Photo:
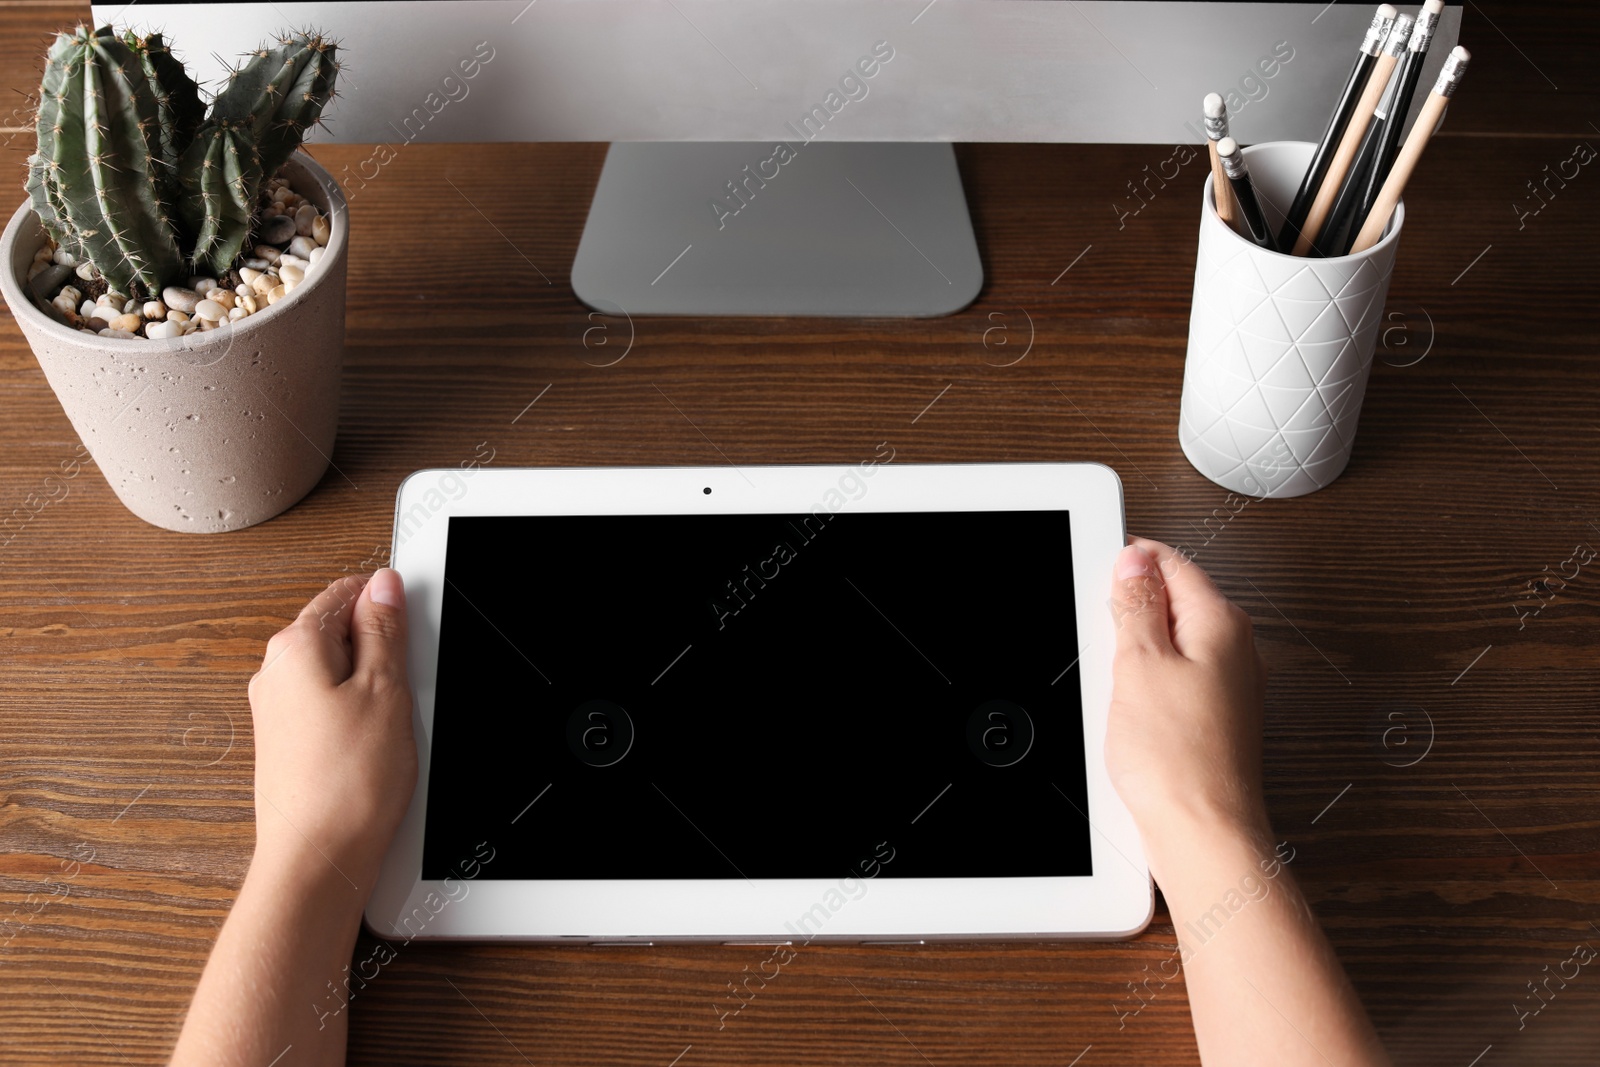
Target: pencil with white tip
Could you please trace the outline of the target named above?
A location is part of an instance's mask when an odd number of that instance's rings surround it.
[[[1376,60],[1397,16],[1397,8],[1385,2],[1378,7],[1358,50],[1356,60],[1294,198],[1278,235],[1279,248],[1290,248],[1305,219],[1312,200],[1321,185],[1334,152],[1343,137],[1357,103],[1365,88]]]
[[[1426,0],[1411,29],[1405,52],[1397,65],[1322,229],[1313,246],[1313,256],[1344,255],[1355,234],[1355,224],[1365,217],[1399,146],[1399,133],[1420,79],[1423,64],[1443,6],[1443,0]]]
[[[1275,241],[1259,203],[1242,151],[1235,140],[1230,135],[1217,143],[1217,151],[1241,210],[1241,214],[1248,228],[1248,236],[1257,246],[1270,251],[1278,251]]]
[[[1410,132],[1351,248],[1351,254],[1366,250],[1378,242],[1388,221],[1400,199],[1404,188],[1434,132],[1441,123],[1450,98],[1460,83],[1470,59],[1470,52],[1458,45],[1450,53],[1432,91],[1420,110]]]
[[[1229,136],[1227,112],[1223,99],[1218,93],[1212,92],[1204,96],[1203,105],[1204,122],[1213,174],[1213,185],[1216,211],[1221,220],[1237,231],[1237,221],[1238,215],[1230,184],[1221,162],[1217,148],[1218,141]]]
[[[1374,113],[1408,40],[1414,20],[1410,15],[1400,14],[1396,19],[1343,136],[1293,247],[1292,255],[1307,256],[1321,232]]]
[[[1369,213],[1399,150],[1407,116],[1421,76],[1428,50],[1443,9],[1443,0],[1426,0],[1419,14],[1408,45],[1408,53],[1394,76],[1401,83],[1390,106],[1377,156],[1351,218],[1351,231],[1346,241],[1347,247],[1355,235],[1355,230]]]

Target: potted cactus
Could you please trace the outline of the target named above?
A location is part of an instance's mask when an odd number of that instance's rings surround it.
[[[0,289],[74,427],[122,502],[140,518],[168,529],[199,533],[235,529],[271,518],[301,499],[323,477],[336,433],[343,340],[347,213],[343,195],[330,175],[299,148],[334,94],[337,47],[313,32],[287,36],[246,56],[209,103],[162,38],[81,27],[57,36],[46,57],[37,116],[37,152],[28,158],[27,197],[0,237]]]

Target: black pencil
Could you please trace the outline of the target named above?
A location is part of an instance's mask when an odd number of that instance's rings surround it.
[[[1376,59],[1397,15],[1396,8],[1386,3],[1378,7],[1358,52],[1358,56],[1290,208],[1279,234],[1278,247],[1289,248],[1294,245],[1314,198],[1363,91]]]
[[[1352,219],[1365,218],[1355,210],[1363,194],[1385,134],[1387,113],[1394,107],[1406,67],[1416,54],[1407,50],[1409,38],[1414,32],[1412,16],[1400,14],[1384,46],[1384,55],[1394,56],[1401,63],[1395,69],[1364,133],[1309,254],[1320,257],[1339,254],[1349,243],[1342,238]]]
[[[1396,95],[1389,105],[1383,127],[1383,138],[1378,147],[1374,163],[1367,177],[1346,238],[1337,250],[1337,254],[1347,254],[1354,239],[1359,222],[1368,215],[1398,153],[1407,116],[1426,61],[1427,52],[1443,9],[1443,0],[1427,0],[1417,17],[1402,68],[1395,75],[1400,84]]]
[[[1260,247],[1270,251],[1279,251],[1256,196],[1242,151],[1232,136],[1224,138],[1217,143],[1217,151],[1240,208],[1240,212],[1248,228],[1251,240]]]

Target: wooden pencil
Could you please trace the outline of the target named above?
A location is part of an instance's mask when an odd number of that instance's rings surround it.
[[[1378,7],[1359,48],[1355,63],[1337,101],[1327,126],[1315,149],[1278,234],[1277,244],[1280,249],[1290,248],[1306,217],[1311,201],[1321,184],[1332,155],[1343,136],[1355,107],[1369,79],[1373,67],[1397,15],[1397,9],[1385,2]]]
[[[1374,113],[1408,39],[1414,21],[1412,16],[1401,14],[1397,18],[1347,127],[1292,249],[1292,255],[1303,256],[1308,254],[1327,220],[1331,209]]]
[[[1388,110],[1383,135],[1376,159],[1352,214],[1350,230],[1340,254],[1347,254],[1362,220],[1369,214],[1398,152],[1412,100],[1419,83],[1428,50],[1443,9],[1443,0],[1426,0],[1413,29],[1406,57],[1398,68],[1395,77],[1401,84]]]
[[[1459,84],[1470,59],[1470,52],[1458,45],[1451,52],[1430,95],[1419,112],[1412,128],[1350,250],[1351,254],[1366,250],[1378,242],[1418,161],[1437,127],[1441,124],[1449,99]]]
[[[1214,196],[1217,214],[1222,221],[1238,232],[1239,213],[1228,177],[1223,168],[1217,146],[1219,141],[1229,135],[1226,107],[1220,94],[1214,92],[1206,95],[1203,101],[1203,113],[1212,169]]]

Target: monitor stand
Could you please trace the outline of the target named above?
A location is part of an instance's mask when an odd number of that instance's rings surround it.
[[[856,316],[923,317],[951,314],[973,302],[982,286],[983,271],[953,149],[948,143],[806,142],[798,138],[789,143],[616,142],[610,146],[571,271],[573,292],[588,306],[610,314],[724,316]]]

